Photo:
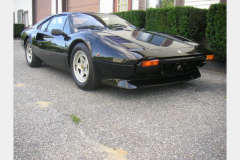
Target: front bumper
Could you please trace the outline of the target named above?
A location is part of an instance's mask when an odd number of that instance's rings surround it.
[[[129,89],[134,89],[144,87],[148,87],[155,86],[164,85],[172,83],[175,83],[183,81],[187,81],[199,78],[201,75],[198,69],[195,70],[195,71],[185,74],[178,75],[174,76],[158,78],[146,79],[135,79],[131,80],[115,79],[111,79],[103,80],[103,83],[108,85],[122,88]]]
[[[189,60],[184,59],[176,59],[170,60],[166,59],[160,61],[160,65],[156,66],[148,67],[141,67],[141,62],[137,65],[124,64],[104,62],[100,61],[93,61],[94,66],[100,76],[102,83],[113,86],[128,89],[132,89],[149,86],[154,86],[161,85],[178,82],[183,81],[187,81],[195,79],[201,77],[201,75],[198,69],[204,65],[204,58],[196,59],[189,58]]]

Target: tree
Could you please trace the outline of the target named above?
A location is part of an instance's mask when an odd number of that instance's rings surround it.
[[[161,0],[161,8],[172,7],[174,7],[174,0]]]

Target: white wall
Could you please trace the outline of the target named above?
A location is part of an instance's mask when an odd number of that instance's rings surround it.
[[[184,5],[185,6],[191,6],[199,8],[203,8],[207,9],[209,8],[211,4],[218,3],[221,1],[219,0],[185,0]]]
[[[132,0],[132,10],[138,10],[139,8],[139,0]]]
[[[100,0],[100,13],[112,13],[113,11],[113,1],[111,0]]]
[[[18,23],[17,12],[18,10],[22,9],[24,11],[28,11],[28,15],[29,25],[32,26],[32,0],[14,0],[13,5],[14,5],[13,8],[13,12],[15,12],[15,23]]]
[[[52,16],[54,14],[56,14],[56,0],[51,0],[51,12]]]
[[[150,0],[146,2],[147,4],[147,6],[145,7],[152,8],[156,8],[157,3],[156,0]]]
[[[56,1],[58,1],[58,13],[62,13],[62,0],[51,0],[51,13],[52,15],[57,14],[56,11]]]
[[[58,0],[58,13],[62,13],[62,0]]]

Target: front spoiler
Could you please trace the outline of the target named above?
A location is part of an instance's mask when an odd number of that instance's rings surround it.
[[[187,81],[199,78],[201,75],[198,69],[194,71],[189,73],[175,76],[159,78],[149,79],[128,80],[118,79],[109,79],[101,81],[103,82],[103,83],[108,85],[122,88],[127,89],[134,89],[144,87],[156,86],[170,84],[170,83],[174,83],[183,81]]]

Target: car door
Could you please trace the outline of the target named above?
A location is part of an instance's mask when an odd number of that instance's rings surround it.
[[[51,33],[52,29],[59,29],[63,31],[64,25],[68,17],[67,15],[59,15],[61,16],[56,16],[52,18],[44,32],[42,36],[42,40],[37,42],[40,50],[41,50],[41,58],[43,61],[45,63],[52,66],[59,68],[64,68],[66,67],[65,60],[67,56],[67,50],[65,37],[61,35],[52,35]]]
[[[51,20],[51,18],[47,20],[40,25],[38,26],[37,30],[36,35],[32,37],[32,42],[34,54],[38,56],[41,59],[43,59],[45,54],[44,53],[45,49],[44,48],[45,44],[43,43],[50,43],[43,38],[46,32],[45,32],[49,23]],[[40,43],[41,45],[38,44]]]

